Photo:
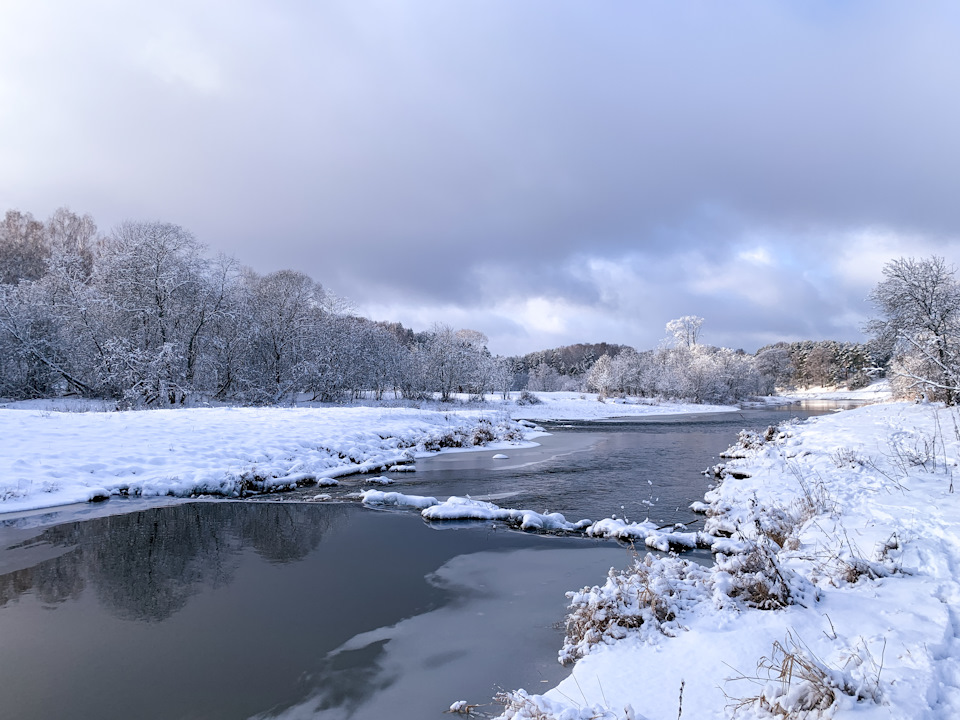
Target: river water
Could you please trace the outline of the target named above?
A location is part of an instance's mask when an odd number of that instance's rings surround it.
[[[632,551],[613,542],[523,534],[480,522],[429,527],[413,512],[368,510],[353,502],[303,503],[304,493],[246,502],[170,502],[158,508],[115,499],[104,505],[0,518],[0,718],[94,717],[99,718],[440,718],[453,700],[488,703],[497,690],[523,687],[535,693],[556,684],[568,672],[554,660],[561,644],[566,591],[603,581],[607,568],[628,565]],[[694,520],[686,506],[703,495],[710,481],[701,474],[744,426],[754,428],[833,409],[821,406],[627,422],[555,423],[539,448],[508,450],[509,459],[493,460],[494,452],[444,454],[418,463],[418,471],[394,476],[402,493],[440,496],[466,493],[504,506],[563,512],[570,519],[616,516],[668,523]],[[358,477],[332,493],[342,498],[364,481]]]

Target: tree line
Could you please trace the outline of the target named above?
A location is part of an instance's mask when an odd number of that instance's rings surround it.
[[[492,390],[508,390],[512,377],[505,359],[491,356],[482,333],[439,325],[424,333],[414,333],[397,324],[375,322],[355,315],[346,302],[303,273],[287,269],[262,275],[226,256],[208,257],[204,246],[184,228],[163,222],[125,222],[106,235],[100,234],[92,218],[60,209],[45,223],[17,211],[6,212],[0,235],[0,396],[15,398],[45,397],[69,394],[116,399],[123,407],[174,405],[198,398],[258,404],[286,402],[303,393],[322,401],[350,400],[370,391],[379,400],[388,392],[413,400],[437,393],[444,401],[457,391],[479,396]]]
[[[278,404],[303,396],[330,403],[363,397],[448,400],[460,392],[479,400],[485,393],[518,390],[597,392],[603,396],[630,395],[722,403],[799,385],[864,384],[884,357],[881,346],[829,341],[777,343],[752,354],[701,343],[702,318],[690,315],[667,323],[667,337],[659,348],[640,352],[628,346],[603,343],[571,345],[515,357],[493,356],[483,333],[436,324],[424,333],[358,316],[348,303],[302,272],[286,270],[261,275],[225,254],[210,258],[206,248],[185,228],[165,222],[125,222],[104,235],[91,217],[60,208],[46,222],[15,210],[7,212],[0,227],[0,396],[14,399],[74,395],[114,399],[124,407],[179,405],[204,399],[251,404]]]
[[[696,402],[722,404],[799,387],[844,385],[849,388],[863,387],[880,371],[876,354],[865,344],[830,341],[809,341],[771,345],[751,355],[743,351],[703,344],[699,339],[704,319],[696,316],[685,316],[669,322],[666,327],[667,336],[657,349],[640,352],[628,347],[614,356],[600,357],[587,376],[587,387],[599,393],[690,400]]]

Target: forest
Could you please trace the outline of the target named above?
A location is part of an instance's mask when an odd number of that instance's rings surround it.
[[[287,269],[261,275],[228,255],[213,256],[191,232],[171,223],[128,221],[103,234],[92,217],[61,208],[44,221],[17,210],[7,210],[0,226],[0,398],[21,399],[71,395],[116,400],[118,407],[171,406],[215,401],[242,404],[284,404],[303,398],[324,402],[347,402],[361,398],[448,401],[461,394],[479,402],[488,393],[506,394],[515,390],[598,392],[601,397],[627,395],[723,404],[796,386],[845,384],[855,388],[879,373],[890,354],[879,345],[829,341],[781,342],[750,353],[701,343],[702,317],[687,316],[668,322],[661,346],[643,351],[615,343],[579,344],[510,357],[492,355],[483,332],[437,324],[420,333],[396,323],[378,322],[359,316],[347,301],[302,272]]]

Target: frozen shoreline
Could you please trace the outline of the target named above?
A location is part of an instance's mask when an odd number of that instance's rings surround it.
[[[824,717],[889,718],[960,718],[960,498],[951,488],[960,457],[960,419],[956,409],[899,403],[862,407],[784,427],[782,433],[746,435],[723,469],[724,481],[706,496],[707,532],[730,535],[712,568],[703,570],[680,558],[660,558],[572,596],[580,632],[570,632],[562,654],[577,661],[570,677],[543,695],[511,694],[504,717],[516,719],[677,718],[681,688],[683,717],[708,718]],[[792,661],[792,684],[779,681],[778,672]]]
[[[542,403],[524,406],[492,396],[475,405],[427,403],[426,408],[379,406],[301,406],[290,408],[217,407],[109,412],[103,403],[65,399],[0,403],[0,436],[5,439],[0,455],[0,514],[47,508],[122,495],[142,497],[213,495],[230,498],[252,492],[277,491],[303,485],[333,483],[346,474],[381,472],[442,452],[528,446],[544,432],[529,421],[545,421],[655,418],[737,411],[735,407],[653,402],[635,398],[600,401],[593,393],[535,393]]]
[[[484,445],[489,448],[529,442],[523,434],[532,434],[530,427],[477,410],[441,412],[399,408],[201,408],[128,412],[58,412],[11,409],[0,409],[0,435],[6,442],[0,457],[0,512],[24,511],[122,495],[143,497],[211,494],[227,497],[312,484],[335,484],[339,475],[380,472],[412,463],[417,454],[434,452],[442,447]]]
[[[28,511],[125,495],[142,497],[213,495],[232,498],[251,492],[267,492],[314,484],[334,484],[343,475],[383,472],[441,452],[530,446],[544,432],[525,419],[586,419],[727,411],[732,408],[639,402],[598,402],[595,396],[572,393],[541,393],[542,404],[528,407],[493,399],[474,405],[429,403],[428,408],[373,406],[303,406],[291,408],[249,408],[227,407],[107,412],[102,404],[63,399],[17,402],[0,405],[0,436],[5,439],[0,455],[0,513]]]

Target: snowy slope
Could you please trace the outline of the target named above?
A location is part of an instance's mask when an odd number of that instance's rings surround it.
[[[715,566],[703,570],[680,558],[651,559],[631,573],[572,595],[572,619],[562,657],[578,660],[571,677],[542,697],[518,692],[506,697],[508,718],[677,718],[682,699],[682,718],[960,718],[960,493],[952,492],[960,451],[960,419],[955,409],[887,403],[816,418],[765,436],[745,434],[724,470],[722,483],[707,495],[707,532],[733,535],[718,542]]]

